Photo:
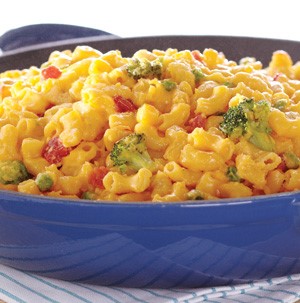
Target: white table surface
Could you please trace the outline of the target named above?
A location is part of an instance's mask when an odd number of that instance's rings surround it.
[[[45,1],[31,0],[6,0],[1,2],[1,12],[0,35],[10,29],[30,24],[43,23],[59,23],[86,26],[104,30],[123,37],[176,34],[183,35],[220,35],[251,36],[300,40],[298,0],[287,0],[283,1],[253,0],[249,1],[237,0],[150,0],[146,1],[142,0],[88,0],[80,1],[58,0]]]

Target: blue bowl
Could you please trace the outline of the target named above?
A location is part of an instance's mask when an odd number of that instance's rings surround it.
[[[60,279],[106,285],[134,287],[198,287],[224,285],[241,283],[291,274],[300,273],[300,192],[289,193],[241,199],[228,199],[210,202],[142,203],[100,203],[58,199],[0,191],[0,263],[33,273]],[[224,52],[229,59],[238,60],[245,56],[255,56],[265,64],[269,61],[273,51],[283,49],[289,52],[295,61],[300,59],[300,42],[259,38],[204,36],[163,36],[157,37],[97,40],[93,39],[89,42],[85,39],[84,43],[96,48],[103,52],[113,49],[120,49],[125,57],[140,49],[165,49],[169,47],[181,49],[197,49],[202,50],[206,47],[211,47]],[[72,43],[49,44],[30,49],[6,52],[0,59],[0,70],[25,68],[34,64],[38,65],[47,59],[51,50],[72,48],[83,42],[75,39]]]
[[[300,272],[300,192],[245,199],[226,199],[218,202],[172,203],[106,203],[82,202],[27,195],[10,192],[1,192],[0,207],[0,262],[18,269],[45,276],[72,281],[85,282],[102,285],[114,285],[132,287],[199,287],[241,283],[291,274]]]

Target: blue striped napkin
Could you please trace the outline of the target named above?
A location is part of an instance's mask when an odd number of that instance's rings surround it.
[[[282,303],[289,303],[296,302],[300,297],[300,274],[265,280],[249,284],[244,284],[233,286],[226,286],[211,288],[187,289],[163,289],[145,288],[141,289],[135,288],[107,287],[79,283],[69,282],[47,278],[16,270],[0,264],[0,299],[7,303],[68,303],[134,303],[138,302],[143,303],[196,303],[200,302],[219,303],[231,303],[235,302],[242,303],[250,302],[261,303],[277,302]]]

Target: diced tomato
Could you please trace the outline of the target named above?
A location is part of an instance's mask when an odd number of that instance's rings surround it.
[[[109,170],[107,167],[103,166],[95,168],[94,169],[91,174],[89,178],[89,183],[94,187],[96,187],[102,189],[104,188],[103,184],[103,180],[106,175],[109,171]]]
[[[201,54],[198,50],[194,50],[193,49],[192,54],[194,58],[195,59],[201,62],[202,62],[202,58]]]
[[[72,149],[64,146],[58,137],[53,137],[55,138],[50,139],[42,151],[42,155],[49,163],[54,164],[61,162],[62,158],[66,156],[70,153]]]
[[[119,95],[117,95],[113,97],[116,107],[116,111],[121,113],[124,112],[132,112],[136,110],[137,109],[136,107],[130,99],[127,99]]]
[[[192,132],[195,128],[199,127],[200,128],[204,128],[207,120],[208,119],[204,117],[200,114],[198,115],[197,115],[193,118],[191,118],[187,123],[189,133],[190,132]]]
[[[46,79],[51,78],[56,79],[60,77],[62,73],[57,67],[51,65],[51,66],[48,67],[42,70],[42,72],[41,72],[44,79]]]
[[[282,154],[280,154],[281,160],[281,161],[277,167],[277,169],[279,169],[283,171],[283,172],[287,171],[288,168],[287,167],[286,163],[284,159],[284,155]]]
[[[283,171],[284,173],[287,169],[287,167],[284,161],[281,161],[279,165],[278,164],[277,169],[279,169]]]

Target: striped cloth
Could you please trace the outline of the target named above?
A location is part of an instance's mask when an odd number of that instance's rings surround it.
[[[141,289],[135,288],[107,287],[78,283],[68,282],[47,278],[16,270],[0,264],[0,299],[8,303],[69,303],[139,303],[196,303],[200,302],[219,303],[247,303],[251,302],[260,303],[269,303],[273,302],[286,303],[296,302],[300,297],[300,274],[265,280],[249,284],[245,284],[233,286],[226,286],[211,288],[187,289],[163,289],[145,288]]]

